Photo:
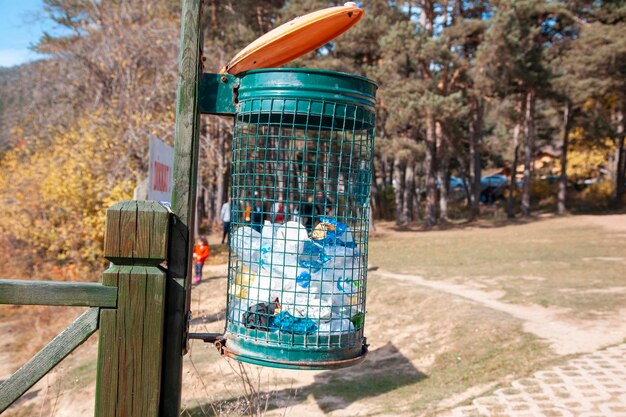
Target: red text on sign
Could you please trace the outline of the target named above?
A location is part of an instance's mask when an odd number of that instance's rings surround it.
[[[168,192],[169,190],[168,183],[170,175],[170,168],[168,165],[160,163],[161,162],[154,161],[154,174],[153,189],[156,191]]]

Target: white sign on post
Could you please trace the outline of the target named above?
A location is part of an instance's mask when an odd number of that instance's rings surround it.
[[[149,161],[148,192],[147,199],[167,203],[171,203],[171,197],[173,178],[173,161],[174,153],[173,148],[154,136],[150,135],[149,146]]]

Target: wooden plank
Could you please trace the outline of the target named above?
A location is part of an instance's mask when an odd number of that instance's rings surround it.
[[[118,360],[118,382],[117,405],[116,416],[121,416],[128,415],[132,405],[131,398],[133,370],[129,363],[132,359],[128,357],[128,352],[126,334],[126,327],[127,321],[130,321],[130,291],[129,286],[131,266],[120,266],[118,277],[118,299],[117,320],[116,337],[119,343]],[[129,412],[124,414],[124,409]],[[131,383],[130,387],[127,386]]]
[[[167,252],[167,243],[169,212],[160,203],[152,201],[137,201],[137,232],[133,263],[134,265],[156,266],[165,261]]]
[[[105,245],[105,257],[116,264],[155,266],[166,260],[170,212],[158,202],[148,201],[127,201],[115,205],[107,210],[107,223]]]
[[[104,272],[101,277],[101,281],[102,285],[115,287],[116,293],[116,299],[117,295],[118,288],[117,290],[118,282],[119,266],[112,265]]]
[[[92,334],[98,329],[99,308],[90,308],[75,320],[72,324],[50,342],[30,360],[0,385],[0,414],[5,411],[8,407],[76,348],[80,345]]]
[[[98,361],[95,415],[97,417],[115,417],[117,400],[118,386],[119,340],[117,336],[118,315],[117,310],[112,310],[102,309],[100,315],[100,336],[98,350]],[[113,265],[103,273],[101,277],[102,284],[108,286],[114,286],[117,293],[119,267]]]
[[[100,313],[100,321],[98,355],[98,364],[96,390],[95,417],[116,417],[116,412],[118,377],[118,357],[119,347],[118,340],[116,336],[117,318],[117,311],[114,309],[102,309]]]
[[[202,40],[200,25],[200,12],[201,0],[184,0],[183,4],[181,24],[181,46],[179,58],[178,89],[176,108],[175,141],[175,148],[173,174],[172,210],[185,225],[192,225],[195,204],[199,142],[199,125],[198,96],[200,73],[201,44]]]
[[[154,222],[153,201],[137,201],[137,226],[136,243],[133,256],[135,263],[140,260],[150,261],[150,253],[151,239]]]
[[[154,205],[153,208],[155,212],[154,225],[152,231],[150,251],[150,259],[159,259],[162,263],[167,257],[167,252],[169,229],[169,224],[170,214],[168,210],[159,203],[153,201]]]
[[[120,256],[120,236],[119,232],[120,224],[120,210],[125,204],[125,202],[119,202],[107,209],[106,214],[104,245],[104,253],[107,258],[111,257],[116,258]]]
[[[41,281],[6,280],[0,280],[0,304],[31,305],[76,306],[99,307],[115,307],[117,300],[117,289],[97,283],[65,282]]]
[[[129,259],[133,259],[135,250],[137,229],[137,201],[127,201],[121,209],[120,212],[120,226],[119,230],[120,238],[120,252],[119,254],[120,258]],[[111,259],[115,264],[119,263],[112,259]],[[118,262],[121,263],[128,263],[126,262]]]
[[[194,223],[199,141],[199,125],[198,92],[201,63],[202,33],[200,25],[201,0],[183,0],[181,19],[181,41],[180,45],[175,134],[175,148],[173,174],[172,208],[176,217],[172,219],[172,232],[169,237],[168,256],[168,273],[166,293],[165,333],[169,336],[165,339],[163,360],[162,395],[160,417],[178,417],[181,399],[182,367],[182,357],[184,349],[184,335],[189,304],[189,292],[191,281],[191,243],[188,235]]]
[[[144,337],[144,327],[146,300],[146,267],[133,267],[130,277],[129,285],[130,305],[130,314],[126,317],[130,319],[125,324],[127,355],[127,362],[128,366],[132,367],[133,382],[127,386],[132,387],[131,393],[132,405],[129,416],[141,416],[144,408],[142,393],[142,386],[144,382],[142,378],[142,361]]]
[[[161,384],[161,365],[163,345],[165,281],[166,277],[164,272],[156,267],[146,268],[146,303],[143,334],[142,375],[142,395],[144,408],[139,416],[151,417],[158,416]]]

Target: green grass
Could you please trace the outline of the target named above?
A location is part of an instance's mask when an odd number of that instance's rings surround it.
[[[283,371],[271,381],[275,384],[270,393],[270,415],[282,415],[285,398],[292,396],[287,415],[296,415],[300,412],[298,404],[314,401],[321,410],[328,414],[340,411],[344,414],[353,412],[362,415],[435,415],[439,403],[474,386],[502,380],[509,375],[524,376],[543,368],[557,357],[544,343],[523,331],[521,322],[503,313],[432,290],[372,274],[368,288],[368,317],[365,330],[370,344],[370,355],[361,365],[345,369],[316,373],[312,383],[296,383],[297,393],[289,387],[287,374],[298,380],[301,374]],[[232,396],[235,389],[215,391],[217,402],[226,405],[238,404],[242,400]],[[191,406],[190,416],[203,416],[199,407]],[[225,376],[222,381],[230,381],[233,387],[239,386],[233,376]],[[348,407],[360,407],[356,411]]]
[[[557,355],[544,341],[524,331],[523,322],[507,314],[457,296],[404,281],[384,277],[373,272],[368,276],[366,332],[370,346],[370,355],[361,365],[341,370],[318,372],[295,372],[263,369],[261,391],[270,396],[269,415],[305,415],[313,406],[328,414],[373,416],[384,415],[435,417],[445,408],[442,403],[474,387],[490,390],[566,359]],[[562,219],[547,219],[524,224],[493,223],[486,227],[459,228],[430,232],[396,232],[379,226],[380,236],[370,240],[370,263],[392,272],[416,274],[430,280],[443,280],[487,291],[500,291],[504,302],[522,304],[529,303],[570,309],[573,318],[593,318],[603,312],[612,312],[624,307],[625,287],[626,232],[612,231],[590,225],[573,216]],[[183,401],[188,407],[185,417],[213,415],[209,407],[198,407],[199,403],[212,400],[219,410],[219,415],[240,415],[246,410],[241,381],[211,346],[194,341],[191,354],[195,369],[190,365],[190,356],[186,356]],[[224,309],[226,280],[217,276],[205,280],[192,294],[193,317],[210,316]],[[91,356],[68,368],[66,377],[80,385],[95,381],[95,357]],[[196,331],[220,331],[223,327],[221,320],[197,326]],[[197,375],[196,368],[210,391],[207,395]],[[249,367],[254,380],[258,368]]]
[[[382,279],[373,274],[370,288],[373,304],[369,314],[382,318],[369,327],[368,335],[378,344],[385,340],[390,339],[398,353],[393,362],[376,361],[362,365],[363,369],[354,371],[362,373],[361,384],[366,386],[362,400],[374,398],[373,414],[399,412],[411,415],[427,414],[435,410],[437,404],[453,395],[461,393],[474,386],[500,380],[508,375],[527,375],[543,367],[556,357],[544,344],[522,330],[521,322],[501,313],[461,300],[452,300],[447,296],[433,291],[416,288],[407,283],[402,285],[392,280]],[[344,399],[351,402],[355,394],[350,385],[333,373],[331,378],[314,389],[336,396],[348,387]],[[432,358],[432,363],[411,370],[415,363],[424,362],[424,358]],[[384,372],[388,377],[380,378],[379,371]]]
[[[70,367],[68,370],[65,378],[70,382],[76,387],[83,387],[91,383],[97,371],[97,358],[94,357],[89,360],[82,362]]]
[[[581,317],[588,317],[596,312],[614,311],[624,305],[624,291],[611,291],[615,287],[626,287],[626,234],[612,231],[579,222],[576,216],[562,219],[546,219],[527,224],[515,224],[504,227],[486,228],[469,228],[423,233],[400,233],[386,234],[369,242],[371,263],[393,272],[417,274],[432,280],[448,280],[460,283],[472,282],[481,286],[486,290],[498,290],[506,292],[503,301],[514,303],[532,303],[573,309]]]

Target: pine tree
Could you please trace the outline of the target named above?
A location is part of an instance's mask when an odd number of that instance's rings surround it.
[[[547,56],[549,48],[561,34],[554,29],[561,27],[560,20],[564,12],[561,5],[535,0],[514,1],[505,0],[493,3],[495,10],[485,41],[480,47],[478,65],[484,69],[484,76],[490,79],[491,95],[501,98],[512,96],[517,98],[516,132],[524,132],[522,151],[524,164],[524,169],[521,211],[524,216],[530,216],[531,175],[536,137],[536,111],[538,98],[550,94],[550,82],[552,77]]]
[[[615,189],[613,197],[613,205],[619,206],[623,199],[626,165],[626,151],[624,140],[626,129],[626,57],[626,2],[622,0],[617,1],[595,2],[585,9],[582,18],[581,34],[573,43],[564,61],[565,72],[564,81],[570,83],[573,99],[580,103],[590,100],[594,100],[604,103],[612,114],[612,136],[616,149],[614,175]]]

